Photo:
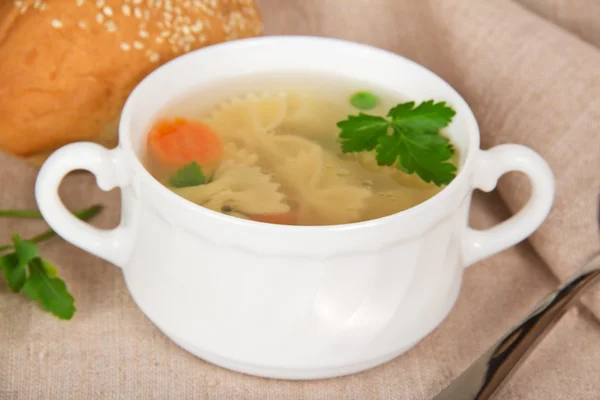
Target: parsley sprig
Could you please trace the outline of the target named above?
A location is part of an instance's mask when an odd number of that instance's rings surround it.
[[[26,240],[17,234],[12,235],[12,243],[0,247],[0,269],[3,273],[4,279],[11,291],[17,293],[21,292],[34,301],[40,303],[43,309],[62,319],[71,319],[75,312],[74,299],[63,280],[58,277],[56,268],[51,262],[41,257],[36,244],[57,235],[52,229]],[[0,210],[0,217],[27,218],[41,219],[42,215],[38,211],[20,210]],[[79,219],[86,220],[92,217],[102,210],[102,206],[97,205],[74,213]]]
[[[375,150],[378,166],[390,166],[395,164],[398,169],[409,174],[416,173],[426,182],[432,182],[438,186],[450,183],[456,175],[456,166],[449,161],[455,152],[448,138],[440,134],[440,130],[450,124],[456,112],[444,102],[436,103],[431,100],[423,102],[416,107],[414,102],[401,103],[390,109],[386,117],[370,115],[361,112],[357,115],[351,115],[345,120],[338,122],[337,126],[340,130],[341,148],[344,153],[371,151]]]
[[[194,161],[178,169],[172,177],[170,178],[169,183],[172,187],[179,188],[202,185],[208,182],[200,166],[197,162]]]

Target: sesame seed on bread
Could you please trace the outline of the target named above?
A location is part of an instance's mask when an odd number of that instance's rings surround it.
[[[84,140],[94,141],[110,147],[116,145],[119,114],[128,95],[141,80],[160,65],[184,53],[209,45],[234,39],[262,35],[262,25],[259,12],[253,0],[0,0],[0,150],[26,158],[38,164],[52,151],[67,143]]]

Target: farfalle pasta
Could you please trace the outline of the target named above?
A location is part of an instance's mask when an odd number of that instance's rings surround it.
[[[241,164],[248,165],[252,166],[257,164],[258,160],[258,155],[251,151],[246,148],[240,147],[234,143],[230,142],[225,145],[224,152],[224,159],[232,161]]]
[[[241,164],[230,161],[224,161],[217,169],[211,182],[205,184],[181,188],[174,188],[173,191],[181,196],[207,208],[220,212],[226,207],[241,213],[252,214],[285,213],[291,208],[286,204],[284,194],[279,191],[280,185],[272,180],[271,176],[264,173],[258,167]]]
[[[273,131],[281,124],[286,114],[287,102],[287,97],[285,92],[281,92],[273,93],[266,92],[258,94],[251,93],[244,96],[234,97],[218,104],[215,108],[209,115],[206,122],[213,127],[224,139],[234,141],[247,142],[252,139],[254,135]]]
[[[361,212],[365,206],[366,199],[372,195],[372,191],[349,182],[347,171],[334,165],[326,166],[326,157],[324,152],[321,148],[317,147],[308,152],[304,152],[293,158],[289,159],[275,168],[275,174],[293,194],[299,205],[299,218],[304,220],[311,221],[311,225],[338,224],[359,221]]]
[[[194,111],[194,118],[170,118],[158,123],[149,134],[147,164],[151,173],[167,187],[182,197],[201,206],[230,216],[263,223],[298,225],[333,225],[353,223],[386,216],[405,210],[435,195],[440,189],[392,166],[380,166],[374,152],[344,154],[340,149],[337,122],[356,111],[348,100],[349,93],[324,83],[297,87],[281,85],[281,90],[259,90],[233,94],[214,102],[214,106]],[[266,78],[261,81],[257,78],[256,86],[272,88],[278,86]],[[381,102],[380,113],[388,106]]]

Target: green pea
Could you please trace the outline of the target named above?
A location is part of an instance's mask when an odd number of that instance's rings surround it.
[[[378,102],[377,98],[374,94],[364,91],[356,91],[350,98],[350,103],[356,108],[363,110],[367,110],[375,108]]]

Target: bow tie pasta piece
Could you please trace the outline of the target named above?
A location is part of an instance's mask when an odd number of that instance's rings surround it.
[[[235,191],[227,189],[217,193],[202,205],[212,210],[220,212],[231,209],[233,211],[247,215],[277,214],[289,211],[289,206],[283,202],[284,198],[283,194],[279,193],[273,196],[273,192],[267,192],[263,190],[247,190]],[[228,210],[224,212],[230,213]]]
[[[243,97],[235,97],[218,104],[205,122],[213,128],[223,137],[225,141],[231,143],[225,157],[242,163],[249,164],[246,156],[240,153],[234,154],[240,149],[257,155],[259,164],[269,167],[274,164],[280,163],[290,157],[294,157],[302,152],[308,152],[319,146],[315,143],[299,136],[276,133],[287,112],[287,93],[283,92],[272,93],[265,92],[258,94],[250,94]]]
[[[336,167],[324,168],[326,161],[324,150],[317,147],[309,152],[302,153],[295,157],[287,160],[276,168],[276,176],[281,179],[282,183],[293,192],[298,199],[300,218],[315,225],[348,223],[358,221],[366,204],[366,200],[372,195],[371,190],[350,183],[344,170]]]
[[[301,137],[290,135],[278,135],[267,134],[257,137],[257,144],[256,151],[260,153],[266,159],[273,163],[279,163],[283,161],[297,156],[302,153],[308,153],[320,150],[320,146],[315,143]]]
[[[267,133],[258,133],[245,143],[239,146],[232,142],[228,143],[225,147],[225,159],[230,159],[239,163],[250,165],[258,164],[265,167],[272,169],[273,165],[277,165],[287,159],[292,158],[303,152],[309,152],[321,148],[317,144],[301,137],[290,135],[279,135]]]
[[[241,97],[234,97],[219,104],[214,109],[209,115],[206,122],[216,130],[225,140],[234,140],[240,143],[245,143],[252,140],[256,134],[262,134],[268,131],[272,131],[280,125],[285,115],[287,107],[287,94],[283,92],[272,93],[264,92],[265,93],[251,94]]]
[[[290,208],[286,202],[284,194],[279,191],[280,185],[272,181],[271,176],[262,172],[258,167],[235,163],[231,161],[224,161],[216,171],[212,182],[202,185],[178,189],[172,189],[174,192],[191,201],[218,212],[229,209],[238,213],[251,214],[272,214],[288,212]]]
[[[321,96],[316,96],[309,92],[299,91],[289,92],[287,98],[287,112],[281,124],[281,128],[282,132],[314,139],[318,139],[327,136],[335,136],[339,133],[336,124],[340,119],[339,115],[347,115],[349,111],[347,104],[329,100],[326,92]]]
[[[276,93],[264,93],[259,95],[255,95],[250,97],[254,102],[253,106],[254,110],[253,119],[255,123],[255,126],[258,131],[272,131],[278,127],[279,127],[285,116],[287,109],[287,94],[284,92],[278,92]]]
[[[257,164],[258,160],[258,155],[252,152],[246,148],[239,148],[236,144],[229,142],[224,147],[224,159],[227,160],[232,161],[238,164],[242,164],[252,166]]]

